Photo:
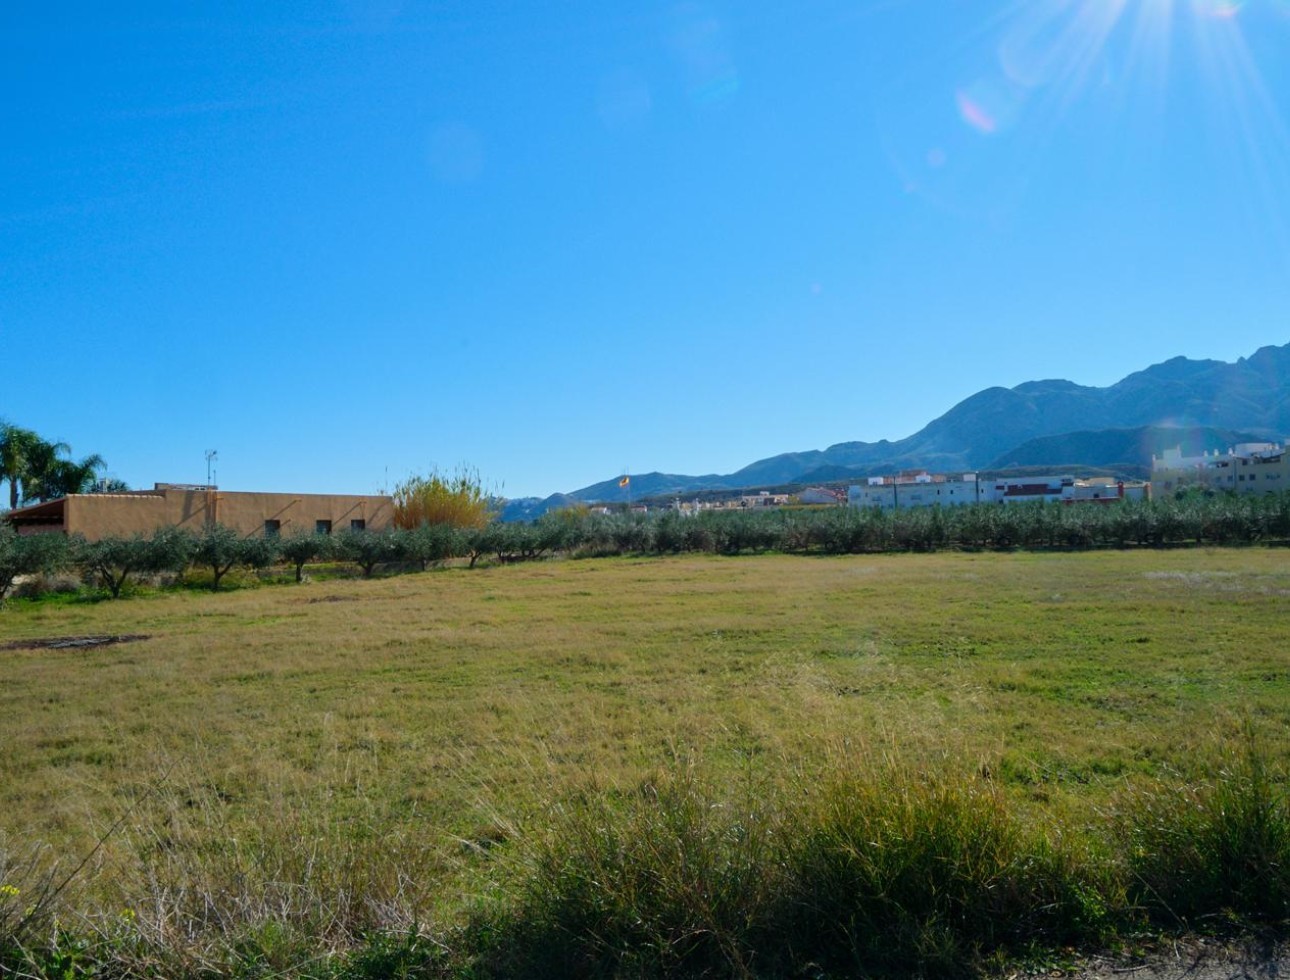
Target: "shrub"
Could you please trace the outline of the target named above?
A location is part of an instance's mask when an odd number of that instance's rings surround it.
[[[109,537],[90,542],[78,537],[72,541],[72,560],[80,566],[116,599],[132,574],[153,572],[182,571],[187,565],[194,546],[192,536],[175,528],[158,529],[149,539],[137,534],[130,537]]]
[[[218,590],[223,576],[235,566],[242,565],[254,568],[266,568],[278,559],[278,543],[275,539],[263,538],[242,538],[234,529],[218,524],[211,524],[206,526],[193,542],[192,559],[195,564],[212,570],[212,590]]]
[[[346,530],[337,536],[335,543],[335,555],[355,564],[362,570],[364,578],[370,578],[377,564],[399,561],[405,557],[404,540],[406,532],[393,528],[379,531],[357,530]]]
[[[281,539],[278,544],[279,556],[295,568],[295,581],[299,584],[303,579],[303,568],[305,564],[314,561],[324,560],[334,554],[334,544],[332,536],[306,530],[300,530],[287,537]]]
[[[461,528],[481,528],[494,519],[496,511],[496,499],[485,488],[478,472],[463,466],[452,474],[441,474],[436,470],[425,476],[411,476],[394,489],[394,522],[397,527],[410,530],[425,524],[447,524]]]
[[[55,572],[66,564],[68,555],[67,540],[60,534],[42,534],[20,535],[8,525],[0,524],[0,604],[1,606],[18,576]]]
[[[405,557],[410,561],[417,562],[423,572],[431,563],[443,561],[463,554],[463,533],[461,529],[449,524],[424,524],[406,532],[405,540]]]

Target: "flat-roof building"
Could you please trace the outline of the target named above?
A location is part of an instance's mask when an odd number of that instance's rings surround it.
[[[207,524],[216,523],[232,528],[245,537],[285,535],[305,531],[328,533],[349,528],[383,530],[393,523],[393,498],[383,495],[308,494],[225,491],[213,486],[157,483],[153,489],[115,493],[76,494],[10,511],[3,519],[21,533],[52,533],[79,534],[90,540],[138,534],[149,535],[164,526],[199,531]]]
[[[1286,454],[1283,446],[1277,443],[1243,443],[1231,448],[1225,453],[1205,453],[1199,456],[1184,456],[1180,449],[1167,449],[1159,456],[1152,456],[1152,481],[1164,492],[1195,486],[1216,490],[1225,490],[1244,495],[1274,493],[1290,489],[1290,458]]]

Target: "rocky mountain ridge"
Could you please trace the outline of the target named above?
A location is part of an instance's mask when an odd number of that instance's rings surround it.
[[[733,473],[695,476],[659,473],[631,474],[630,488],[621,488],[617,477],[552,498],[512,502],[530,516],[563,502],[617,502],[651,496],[847,479],[914,468],[941,472],[1049,465],[1123,466],[1149,470],[1151,453],[1179,443],[1210,449],[1246,439],[1281,439],[1290,429],[1290,345],[1265,347],[1234,363],[1176,357],[1131,374],[1109,387],[1084,386],[1064,379],[1029,381],[1011,388],[989,387],[969,397],[904,439],[840,443],[824,449],[785,453],[758,460]]]

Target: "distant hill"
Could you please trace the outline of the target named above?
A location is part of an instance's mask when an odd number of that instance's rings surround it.
[[[500,519],[505,522],[527,522],[535,520],[547,511],[568,507],[578,503],[574,498],[564,494],[557,493],[544,498],[532,497],[507,500],[502,508]]]
[[[1104,389],[1057,379],[1027,382],[1012,388],[992,387],[972,395],[909,437],[892,441],[839,443],[826,449],[787,453],[756,461],[729,475],[632,474],[630,488],[631,499],[712,489],[734,489],[839,480],[915,468],[946,472],[997,469],[1010,466],[1063,465],[1149,467],[1151,453],[1179,444],[1209,449],[1224,448],[1238,441],[1281,438],[1290,428],[1290,345],[1265,347],[1234,363],[1176,357],[1134,373]],[[629,492],[613,478],[567,494],[572,501],[626,501]]]

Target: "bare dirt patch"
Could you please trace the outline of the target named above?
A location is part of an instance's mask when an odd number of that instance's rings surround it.
[[[94,648],[149,639],[148,634],[106,634],[104,635],[92,635],[26,639],[13,641],[0,645],[0,650],[49,649],[53,650]]]
[[[1190,940],[1177,943],[1167,950],[1161,950],[1135,959],[1115,958],[1094,959],[1075,972],[1062,974],[1075,980],[1234,980],[1270,980],[1290,976],[1290,948],[1281,944],[1252,941],[1243,945],[1202,940]]]

